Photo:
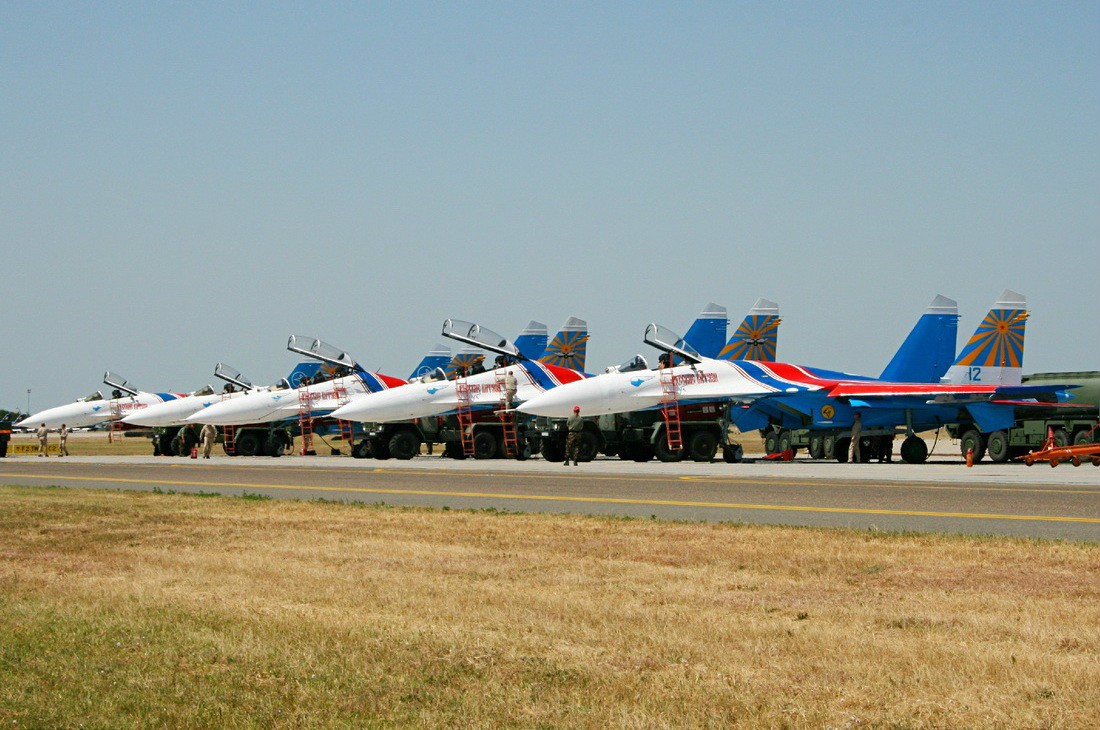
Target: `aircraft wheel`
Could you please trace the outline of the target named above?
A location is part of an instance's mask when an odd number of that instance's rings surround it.
[[[363,439],[352,447],[352,454],[353,458],[360,459],[370,458],[371,454],[369,441],[367,439]]]
[[[834,443],[834,458],[839,463],[847,463],[849,456],[851,439],[848,437],[842,437],[836,439]]]
[[[667,463],[672,463],[681,461],[684,456],[684,452],[683,448],[674,450],[669,447],[667,437],[663,434],[661,434],[654,445],[654,451],[659,461]]]
[[[390,459],[392,455],[389,449],[389,441],[383,437],[378,436],[370,438],[370,453],[376,458],[380,460]]]
[[[166,439],[163,434],[158,440],[160,454],[166,456],[172,456],[176,455],[176,444],[175,439],[167,438]]]
[[[254,456],[259,453],[261,446],[259,437],[254,433],[250,431],[246,431],[237,435],[236,440],[236,452],[243,456]]]
[[[541,452],[544,459],[549,462],[560,462],[564,460],[565,452],[564,443],[559,440],[553,439],[545,439],[542,441]]]
[[[764,439],[764,449],[767,454],[777,453],[779,450],[779,435],[774,431],[769,431]]]
[[[419,453],[420,445],[420,440],[415,434],[407,430],[402,430],[394,434],[389,441],[389,449],[391,454],[398,460],[410,460]]]
[[[961,436],[960,445],[961,455],[965,458],[968,451],[973,450],[973,461],[976,463],[982,460],[985,454],[986,448],[986,442],[981,433],[975,429],[969,429]]]
[[[462,460],[466,458],[461,442],[455,441],[453,442],[448,442],[444,445],[443,454],[446,457],[458,460]]]
[[[809,454],[811,459],[821,459],[825,458],[824,435],[818,432],[810,433],[808,448]]]
[[[1063,447],[1070,445],[1070,438],[1068,434],[1064,429],[1059,428],[1053,430],[1054,446]]]
[[[599,439],[595,434],[589,431],[585,431],[581,433],[580,442],[578,449],[577,458],[578,462],[592,462],[599,452]]]
[[[997,463],[1004,463],[1008,461],[1010,454],[1008,433],[1002,429],[989,434],[987,441],[987,452],[992,462]]]
[[[714,434],[708,431],[699,431],[690,436],[688,447],[688,453],[693,462],[709,463],[713,459],[717,452],[718,441]]]
[[[915,464],[925,463],[928,456],[928,448],[924,439],[916,435],[912,435],[903,440],[900,450],[901,457],[906,463]]]
[[[497,454],[498,448],[497,440],[493,434],[486,430],[482,430],[475,433],[473,440],[473,454],[475,459],[488,459],[492,458]]]
[[[743,459],[743,447],[739,444],[728,444],[723,447],[723,460],[727,463],[740,463]]]

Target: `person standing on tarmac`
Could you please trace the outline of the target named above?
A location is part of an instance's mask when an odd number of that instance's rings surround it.
[[[580,416],[580,406],[574,406],[573,411],[573,415],[567,419],[567,428],[568,432],[566,444],[564,465],[568,466],[571,459],[575,467],[579,464],[577,460],[581,436],[583,429],[583,421]]]
[[[853,417],[853,423],[851,431],[851,463],[860,463],[861,458],[860,445],[860,437],[862,425],[860,412],[856,412]]]
[[[48,430],[43,422],[36,431],[36,433],[39,443],[38,457],[48,457],[48,453],[47,449],[48,445]]]
[[[208,423],[203,426],[201,433],[201,438],[203,450],[203,458],[209,460],[216,436],[216,427],[212,424]]]
[[[70,431],[64,423],[60,425],[59,434],[59,457],[62,457],[70,455],[67,449],[67,438]]]
[[[512,370],[510,369],[506,371],[504,379],[505,399],[506,408],[511,410],[518,387],[517,380]]]

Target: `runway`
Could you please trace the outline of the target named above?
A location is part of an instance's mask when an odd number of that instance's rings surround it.
[[[39,459],[22,456],[0,460],[0,484],[81,488],[218,493],[227,495],[260,494],[277,498],[338,500],[457,509],[491,509],[522,512],[565,512],[707,522],[718,521],[905,531],[987,534],[1100,541],[1100,467],[983,465],[970,469],[955,460],[922,465],[801,462],[639,464],[606,458],[573,468],[541,461],[459,461],[427,456],[404,462],[329,457],[180,459],[139,456],[78,457]]]

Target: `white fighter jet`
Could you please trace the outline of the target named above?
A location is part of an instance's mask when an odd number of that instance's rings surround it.
[[[111,398],[106,398],[98,391],[72,403],[47,409],[31,415],[16,423],[14,427],[36,427],[43,423],[49,429],[55,429],[63,424],[70,428],[86,427],[119,419],[153,405],[176,400],[187,395],[179,393],[155,393],[140,391],[130,386],[125,379],[109,371],[104,376],[104,383],[112,388]]]
[[[545,361],[562,355],[557,351],[538,360],[532,360],[501,335],[473,323],[449,319],[444,322],[442,335],[496,354],[497,367],[453,380],[429,379],[400,388],[353,397],[347,404],[333,411],[332,417],[341,420],[375,423],[385,423],[454,413],[460,405],[459,387],[465,389],[472,410],[498,408],[504,391],[505,372],[510,370],[517,380],[516,402],[521,402],[563,384],[581,380],[588,376],[581,372]],[[570,340],[570,351],[583,350],[583,341],[587,339],[587,324],[582,320],[571,318],[561,332],[566,333],[586,333],[582,336],[559,338]]]

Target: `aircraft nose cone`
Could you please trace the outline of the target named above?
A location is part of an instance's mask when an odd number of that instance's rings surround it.
[[[571,417],[575,406],[580,406],[581,416],[598,415],[602,412],[598,408],[602,400],[602,389],[596,378],[570,383],[559,386],[535,396],[516,407],[518,411],[539,416],[562,418]]]

